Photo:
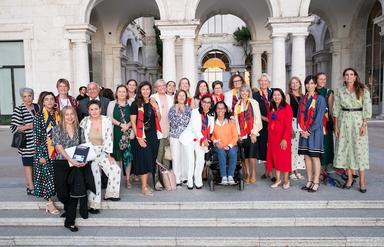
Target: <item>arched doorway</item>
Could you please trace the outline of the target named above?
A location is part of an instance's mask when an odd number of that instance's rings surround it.
[[[213,81],[218,80],[222,81],[224,84],[224,89],[225,91],[228,87],[227,83],[229,78],[231,74],[229,68],[230,63],[228,57],[224,52],[218,50],[215,50],[208,52],[204,57],[202,61],[201,68],[203,79],[207,81],[210,86]]]

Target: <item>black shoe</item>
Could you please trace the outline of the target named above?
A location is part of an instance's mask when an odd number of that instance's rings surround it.
[[[111,198],[104,198],[104,200],[116,201],[120,201],[122,199],[118,198],[113,198],[109,197]]]
[[[196,186],[195,184],[195,188],[198,189],[202,189],[203,186]]]
[[[78,230],[77,226],[73,225],[69,226],[64,226],[67,228],[72,232],[77,232]]]
[[[61,218],[65,218],[66,216],[66,212],[63,212],[60,216]]]
[[[29,190],[31,189],[27,188],[26,187],[27,195],[34,195],[34,190]]]
[[[188,180],[183,180],[182,182],[183,184],[187,184]]]
[[[176,186],[180,186],[181,188],[182,184],[183,183],[177,183]]]
[[[193,186],[191,187],[188,186],[188,188],[187,186],[188,190],[193,190],[194,187]]]
[[[351,189],[352,188],[355,181],[354,179],[349,187],[347,184],[347,180],[343,186],[343,189]]]
[[[88,211],[89,213],[94,214],[99,214],[100,212],[100,210],[99,209],[89,208]]]
[[[271,180],[274,184],[276,182],[276,178],[274,177],[272,177]]]
[[[267,179],[267,175],[265,174],[264,174],[259,178],[263,179]]]
[[[368,189],[364,188],[365,189],[361,188],[358,190],[362,193],[366,193],[368,191],[366,190]]]
[[[313,182],[312,181],[308,181],[307,184],[309,184],[308,188],[307,185],[301,187],[301,191],[302,190],[308,191],[312,186]]]
[[[312,185],[308,190],[308,192],[314,193],[312,192],[317,192],[320,186],[320,183],[313,183]]]

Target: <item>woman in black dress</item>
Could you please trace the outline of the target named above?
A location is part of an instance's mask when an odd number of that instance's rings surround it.
[[[155,100],[151,99],[150,98],[152,91],[152,87],[150,82],[144,81],[138,87],[136,99],[131,106],[131,116],[130,116],[132,127],[136,137],[133,142],[132,153],[133,151],[133,172],[135,175],[139,175],[142,183],[142,193],[146,196],[152,196],[153,194],[151,190],[147,185],[149,174],[155,172],[156,161],[159,145],[159,138],[161,138],[160,115],[159,107]]]

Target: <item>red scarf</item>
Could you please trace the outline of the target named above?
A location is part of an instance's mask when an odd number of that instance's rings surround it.
[[[307,96],[309,95],[305,95],[301,103],[299,108],[300,112],[299,117],[299,124],[300,128],[304,131],[308,131],[311,127],[315,119],[315,108],[318,95],[315,93],[313,97],[310,105],[307,111],[306,118],[305,117],[305,112],[307,104],[308,97]]]
[[[267,111],[267,116],[268,116],[270,105],[270,103],[268,99],[268,90],[267,88],[267,93],[265,96],[263,90],[259,90],[261,96],[263,100],[265,107]]]
[[[137,127],[137,137],[140,138],[146,138],[145,134],[144,123],[144,103],[142,106],[138,108]],[[151,105],[151,107],[155,117],[155,122],[157,135],[158,139],[161,139],[162,137],[162,133],[160,125],[160,122],[155,108]]]
[[[250,101],[250,99],[248,99],[244,110],[242,112],[242,106],[243,102],[242,100],[236,105],[235,114],[237,115],[239,123],[240,131],[240,137],[242,138],[247,136],[251,134],[253,128],[254,120],[254,114],[252,105]]]
[[[187,103],[189,107],[191,107],[192,101],[193,98],[189,96],[187,98]]]
[[[224,101],[224,94],[221,94],[218,96],[214,94],[211,95],[211,96],[214,104],[218,103],[216,102]]]
[[[200,146],[204,140],[209,140],[210,138],[210,129],[208,117],[206,114],[201,114],[202,128],[201,133],[203,134],[203,138],[200,141]]]

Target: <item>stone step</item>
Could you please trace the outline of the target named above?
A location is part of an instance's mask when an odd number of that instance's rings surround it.
[[[162,201],[152,202],[143,201],[137,202],[128,202],[124,201],[116,202],[112,202],[106,201],[102,202],[102,209],[125,210],[181,210],[188,209],[193,210],[230,209],[232,210],[239,209],[384,209],[384,200],[357,200],[353,201],[343,200],[331,200],[329,201],[203,201],[185,202],[181,201],[177,202],[160,202]],[[40,201],[27,201],[23,202],[17,201],[4,201],[0,203],[0,210],[45,209],[45,203]],[[64,206],[58,202],[56,204],[60,209]]]
[[[285,228],[281,227],[271,228],[235,228],[231,227],[215,228],[174,228],[170,227],[156,228],[138,228],[108,227],[80,227],[79,232],[73,233],[63,227],[7,227],[9,228],[0,227],[0,245],[15,246],[70,246],[74,245],[97,246],[345,246],[384,246],[384,238],[382,235],[382,228],[374,227],[369,228],[351,227],[305,227]]]

